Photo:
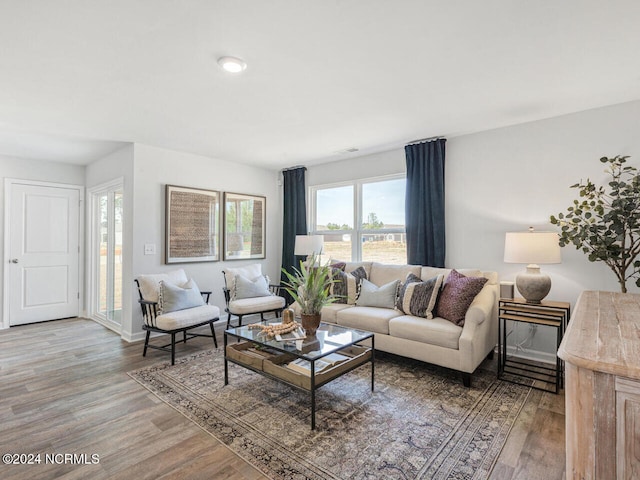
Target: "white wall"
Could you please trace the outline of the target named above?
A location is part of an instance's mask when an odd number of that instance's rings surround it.
[[[513,281],[524,266],[503,263],[504,234],[508,231],[526,230],[530,225],[540,230],[557,230],[549,222],[550,215],[565,211],[578,193],[568,186],[588,177],[599,184],[607,178],[599,157],[621,154],[631,155],[630,163],[640,168],[640,137],[636,134],[640,119],[640,102],[633,102],[555,118],[448,139],[446,149],[446,208],[447,266],[460,268],[475,267],[498,272],[500,279]],[[543,265],[542,270],[551,275],[553,286],[547,299],[574,302],[582,290],[619,290],[615,276],[602,262],[591,263],[584,254],[566,246],[562,251],[563,263],[558,265]],[[404,149],[347,160],[308,167],[308,185],[326,184],[344,179],[372,177],[387,174],[405,172]],[[540,333],[533,342],[532,349],[550,353],[554,344],[547,333]],[[640,292],[638,288],[628,282],[629,292]]]
[[[132,247],[134,235],[133,220],[134,179],[133,175],[134,155],[134,146],[131,144],[112,153],[86,167],[86,184],[87,190],[122,177],[124,181],[123,202],[124,217],[123,222],[123,248],[122,257],[123,261],[122,268],[123,293],[122,300],[122,316],[121,335],[126,339],[131,339],[133,334],[132,312],[137,306],[136,300],[128,293],[134,279],[132,271],[133,261],[133,251]],[[88,200],[87,203],[87,219],[85,231],[87,240],[89,237],[89,232],[92,227],[89,223]],[[91,259],[87,258],[86,265],[88,266]],[[87,286],[87,298],[90,298],[89,291]],[[89,252],[88,242],[85,251]]]
[[[134,145],[134,159],[133,242],[133,276],[148,273],[157,273],[183,267],[189,277],[193,277],[200,288],[213,291],[211,302],[224,312],[223,281],[222,270],[227,266],[238,266],[258,262],[262,264],[264,272],[274,279],[280,279],[282,214],[279,199],[278,172],[217,159],[139,144]],[[238,193],[261,195],[266,197],[266,258],[262,260],[251,260],[190,263],[164,265],[165,208],[165,184]],[[142,320],[139,310],[134,307],[132,331],[134,336],[141,331]],[[144,244],[156,244],[156,255],[144,255]],[[132,298],[137,298],[137,294],[131,285]]]
[[[497,270],[502,280],[512,280],[524,267],[502,263],[505,231],[525,230],[529,225],[541,230],[559,230],[549,223],[549,216],[564,211],[579,194],[569,186],[589,177],[598,184],[608,180],[599,157],[621,154],[631,155],[631,164],[640,167],[640,141],[635,130],[640,118],[640,102],[629,103],[481,133],[453,138],[448,142],[446,167],[447,249],[448,263],[452,265],[472,264]],[[602,262],[591,263],[584,254],[569,246],[562,249],[563,263],[558,265],[545,265],[541,268],[552,277],[553,286],[548,298],[574,303],[582,290],[593,289],[619,291],[615,276]],[[636,292],[640,290],[629,282],[630,291]]]
[[[406,169],[406,160],[403,148],[395,150],[337,161],[307,167],[306,182],[308,186],[321,185],[333,183],[341,181],[347,181],[365,178],[370,178],[401,173],[405,173]]]
[[[5,204],[4,179],[9,178],[25,180],[41,181],[74,185],[84,185],[84,175],[85,167],[63,163],[33,160],[29,160],[4,156],[0,156],[0,171],[3,178],[0,184],[0,225],[2,225],[4,230],[4,214]],[[3,291],[4,262],[0,272],[0,297]],[[4,252],[4,233],[0,238],[0,251]],[[83,262],[80,267],[81,271],[85,271]],[[0,316],[2,315],[2,303],[0,303]],[[3,323],[0,317],[0,325]]]

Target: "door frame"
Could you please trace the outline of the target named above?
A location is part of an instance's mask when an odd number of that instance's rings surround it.
[[[78,254],[78,288],[80,296],[78,306],[78,316],[84,315],[85,308],[84,301],[84,227],[84,207],[85,203],[84,196],[84,186],[78,185],[21,179],[11,178],[5,178],[4,187],[4,250],[3,259],[4,263],[3,270],[3,291],[2,320],[0,323],[0,329],[8,329],[10,326],[10,270],[7,266],[11,257],[10,247],[11,221],[11,207],[12,187],[17,184],[31,186],[36,186],[77,190],[79,195],[78,238],[79,251]]]
[[[127,199],[124,196],[124,177],[119,177],[110,181],[88,188],[86,192],[86,225],[88,226],[87,235],[87,252],[88,256],[87,261],[87,302],[85,308],[86,316],[91,319],[117,333],[122,335],[122,323],[118,324],[107,319],[103,319],[95,314],[96,294],[96,274],[98,269],[96,261],[96,252],[94,251],[97,237],[99,234],[95,221],[95,195],[102,192],[110,190],[117,187],[121,187],[123,194],[123,206],[126,206]],[[123,282],[122,289],[122,295],[124,300],[125,291]]]

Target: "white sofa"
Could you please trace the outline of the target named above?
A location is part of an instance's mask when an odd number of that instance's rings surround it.
[[[358,329],[374,332],[376,349],[453,369],[462,372],[464,386],[470,386],[471,375],[485,358],[492,355],[497,341],[498,329],[497,306],[499,286],[496,272],[484,272],[468,269],[456,269],[463,275],[473,277],[484,277],[488,280],[473,300],[465,314],[463,327],[443,318],[437,317],[429,319],[408,315],[397,309],[364,306],[336,303],[325,306],[322,311],[322,321]],[[345,272],[351,272],[361,266],[365,269],[369,281],[379,287],[394,280],[405,281],[409,272],[425,280],[443,273],[445,284],[451,269],[403,265],[389,265],[373,262],[346,263]]]

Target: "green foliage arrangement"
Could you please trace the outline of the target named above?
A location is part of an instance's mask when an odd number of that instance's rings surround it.
[[[612,176],[607,186],[598,186],[589,180],[570,186],[579,190],[580,200],[574,200],[573,205],[567,208],[567,213],[550,217],[551,224],[561,226],[560,247],[573,244],[577,250],[582,250],[591,262],[602,261],[616,274],[622,293],[627,293],[626,281],[636,277],[635,285],[640,286],[640,260],[636,260],[640,252],[640,175],[636,167],[625,165],[629,156],[616,156],[612,158],[602,157],[599,161],[607,165],[605,172]]]
[[[335,302],[337,298],[331,294],[331,286],[334,282],[330,265],[316,265],[317,261],[317,257],[313,255],[309,258],[308,265],[301,261],[299,269],[295,268],[293,273],[287,272],[284,268],[282,270],[288,280],[282,283],[285,289],[299,305],[301,309],[301,313],[307,315],[313,315],[320,314],[323,306]]]

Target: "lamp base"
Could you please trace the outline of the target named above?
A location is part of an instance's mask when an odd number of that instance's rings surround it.
[[[527,303],[534,304],[540,304],[542,300],[549,293],[551,286],[551,281],[549,276],[540,272],[540,266],[533,264],[527,266],[526,272],[518,274],[516,278],[516,287]]]

